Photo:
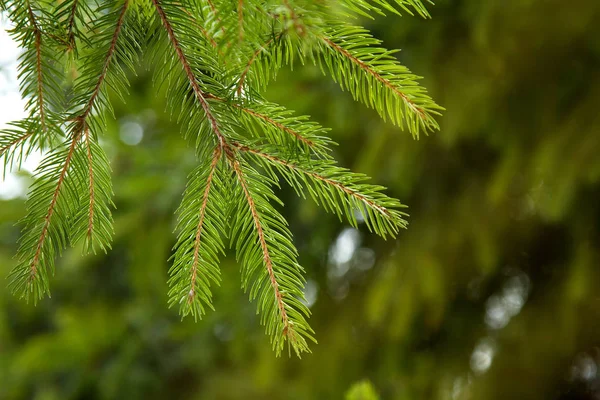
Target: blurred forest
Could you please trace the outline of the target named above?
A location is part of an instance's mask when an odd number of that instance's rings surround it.
[[[440,120],[441,132],[416,141],[356,102],[312,65],[281,71],[266,97],[332,128],[331,136],[339,145],[334,152],[342,165],[367,174],[410,207],[410,227],[395,240],[384,241],[364,229],[356,231],[284,186],[280,193],[308,281],[306,291],[318,342],[304,358],[274,356],[254,309],[240,288],[239,269],[232,255],[222,262],[223,285],[215,290],[215,309],[201,321],[181,320],[176,309],[167,309],[167,263],[175,239],[173,214],[196,160],[166,112],[164,98],[152,85],[150,66],[140,66],[126,104],[114,101],[118,118],[102,138],[112,161],[115,190],[115,240],[111,253],[82,258],[79,249],[68,250],[58,262],[51,297],[34,307],[10,295],[5,278],[0,285],[0,399],[273,399],[345,399],[369,399],[374,391],[383,399],[413,400],[508,399],[600,400],[600,63],[600,3],[596,0],[443,0],[431,8],[432,20],[393,16],[362,21],[389,48],[402,48],[398,58],[424,79],[424,84],[447,112]],[[20,228],[14,224],[25,214],[23,199],[0,200],[0,275],[6,277],[13,265]],[[369,380],[375,390],[366,386],[348,392],[353,383]]]

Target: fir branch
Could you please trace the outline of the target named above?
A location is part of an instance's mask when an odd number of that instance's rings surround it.
[[[402,98],[409,108],[415,112],[419,117],[421,119],[425,119],[425,111],[423,107],[416,105],[412,99],[404,93],[402,92],[390,81],[381,76],[375,69],[354,55],[348,50],[337,44],[330,39],[324,36],[319,37],[323,42],[349,60],[353,63],[357,65],[368,74],[372,76],[386,87]]]
[[[18,124],[13,124],[14,129],[7,129],[2,131],[2,135],[0,137],[0,158],[3,162],[2,178],[4,179],[7,171],[13,168],[15,161],[19,167],[23,158],[30,152],[25,149],[28,142],[30,142],[36,132],[31,129],[18,129],[21,128]],[[33,146],[29,146],[30,150]]]
[[[220,284],[219,260],[228,234],[242,268],[242,287],[257,304],[258,314],[278,355],[286,343],[299,355],[315,337],[307,321],[310,312],[304,301],[303,288],[305,281],[291,233],[276,205],[284,205],[272,190],[284,178],[301,197],[307,192],[320,206],[357,226],[364,221],[367,228],[384,237],[396,235],[406,224],[401,202],[383,194],[384,187],[364,183],[369,178],[337,166],[332,158],[327,129],[262,98],[260,93],[283,65],[308,59],[330,72],[334,80],[381,115],[416,135],[439,128],[434,118],[442,108],[436,105],[414,75],[363,29],[347,25],[340,16],[340,8],[326,1],[312,2],[281,0],[273,2],[152,0],[145,3],[123,0],[45,2],[38,8],[32,0],[13,0],[1,3],[15,23],[12,33],[25,50],[18,66],[22,96],[27,99],[28,118],[13,124],[0,135],[0,156],[6,170],[38,148],[49,148],[30,190],[16,267],[10,273],[12,290],[36,301],[49,291],[49,272],[54,272],[55,258],[68,246],[82,242],[85,253],[109,249],[112,235],[112,189],[109,160],[99,143],[98,134],[106,124],[105,115],[113,111],[108,88],[123,100],[128,80],[125,69],[134,70],[134,62],[141,44],[151,44],[152,55],[165,58],[164,67],[156,69],[159,83],[166,86],[169,107],[183,126],[184,138],[194,140],[199,164],[192,172],[177,214],[177,238],[169,271],[169,305],[178,305],[180,314],[200,318],[212,304],[211,284]],[[417,12],[423,16],[427,12],[420,0],[340,0],[349,13]],[[68,66],[77,77],[72,91],[65,90],[71,83],[63,68]]]
[[[262,252],[265,265],[276,300],[283,328],[283,335],[286,336],[288,334],[290,327],[287,313],[281,292],[273,270],[273,262],[271,258],[270,252],[266,242],[265,235],[263,231],[263,227],[255,204],[254,199],[250,193],[239,163],[235,158],[231,152],[228,155],[229,162],[234,170],[242,189],[250,210]]]
[[[42,165],[30,195],[29,206],[30,213],[26,219],[26,225],[30,227],[39,226],[38,215],[43,222],[36,241],[31,237],[35,230],[31,229],[28,236],[23,237],[19,251],[21,262],[13,271],[13,291],[22,291],[22,296],[34,295],[34,302],[45,293],[49,294],[47,270],[53,268],[53,261],[56,251],[61,251],[66,245],[65,238],[70,235],[72,243],[76,243],[80,230],[77,221],[87,220],[84,230],[87,248],[93,248],[91,237],[95,223],[94,216],[98,206],[106,218],[101,224],[100,243],[104,247],[108,240],[107,227],[111,222],[107,204],[110,200],[110,176],[104,178],[103,203],[96,201],[97,194],[94,188],[97,183],[93,170],[93,156],[87,121],[107,74],[109,66],[115,51],[117,39],[121,30],[123,20],[129,1],[125,0],[100,74],[88,100],[80,115],[73,119],[70,137],[67,142],[68,150],[63,154],[56,148]],[[73,205],[79,203],[81,195],[79,191],[86,186],[81,184],[78,174],[69,172],[73,163],[80,165],[88,165],[89,215],[82,208],[85,218],[73,214]],[[87,162],[78,162],[78,144],[84,134],[88,153],[82,157]],[[42,212],[47,191],[52,186],[52,195],[47,204],[46,212]],[[73,218],[73,232],[67,233],[66,221]],[[61,208],[59,220],[55,225],[54,220],[59,203]],[[29,250],[33,250],[33,256],[29,257]],[[63,191],[66,184],[68,187],[67,192]]]
[[[48,145],[52,140],[52,136],[47,132],[42,132],[41,126],[39,122],[39,117],[30,117],[20,121],[9,122],[9,127],[0,131],[0,160],[2,160],[2,176],[4,177],[7,171],[15,168],[19,169],[23,160],[27,157],[34,151]]]
[[[55,212],[55,209],[73,157],[77,143],[77,137],[71,138],[69,148],[63,163],[52,196],[48,209],[43,221],[43,226],[36,245],[32,260],[27,267],[28,274],[24,275],[20,274],[17,277],[26,279],[26,286],[23,295],[28,295],[35,291],[34,286],[39,282],[39,269],[45,267],[41,263],[44,245],[48,239],[49,229],[51,225],[52,218]],[[37,290],[39,298],[46,290],[49,295],[49,290],[46,285],[41,290]],[[46,281],[43,276],[41,281]],[[43,271],[44,276],[47,271]],[[34,297],[35,302],[38,297]]]
[[[260,119],[289,134],[309,147],[314,148],[315,144],[312,140],[308,139],[302,135],[300,133],[277,121],[265,114],[261,114],[250,109],[236,104],[234,104],[234,107],[239,108],[244,112]]]

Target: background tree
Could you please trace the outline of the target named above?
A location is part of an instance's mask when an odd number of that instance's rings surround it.
[[[175,310],[166,310],[168,257],[173,243],[172,218],[186,183],[184,176],[196,166],[195,156],[174,133],[179,129],[162,111],[166,103],[155,93],[143,68],[131,80],[131,101],[114,103],[117,122],[108,121],[106,152],[112,161],[116,205],[114,250],[108,255],[81,258],[78,251],[66,251],[53,286],[53,297],[32,308],[4,291],[0,299],[0,398],[160,398],[245,399],[341,399],[353,383],[368,377],[382,399],[496,399],[514,398],[593,399],[598,389],[598,219],[598,124],[599,64],[598,5],[592,1],[577,0],[573,2],[471,1],[437,3],[430,21],[400,17],[361,21],[389,47],[402,47],[400,59],[427,78],[424,83],[447,111],[441,121],[442,133],[416,142],[379,120],[378,115],[356,103],[313,66],[282,71],[265,96],[333,129],[329,135],[341,145],[333,150],[341,165],[372,175],[376,182],[389,187],[388,194],[410,204],[410,228],[395,240],[382,242],[359,225],[359,233],[283,187],[277,194],[287,206],[281,211],[288,220],[308,278],[307,295],[319,344],[300,360],[273,357],[255,314],[255,309],[240,292],[237,264],[232,257],[222,259],[222,285],[215,294],[215,309],[200,323],[180,319]],[[6,276],[14,264],[15,243],[20,231],[13,221],[26,213],[20,198],[1,203],[1,266]]]

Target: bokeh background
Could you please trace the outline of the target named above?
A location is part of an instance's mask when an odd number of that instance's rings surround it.
[[[304,358],[275,357],[246,295],[241,292],[238,266],[231,256],[222,261],[223,284],[215,291],[215,309],[201,321],[183,320],[166,305],[168,259],[174,242],[174,214],[195,159],[166,113],[164,97],[152,86],[149,68],[141,66],[126,104],[115,101],[117,118],[102,137],[113,164],[115,192],[115,238],[112,252],[83,258],[77,248],[64,253],[52,284],[52,297],[32,306],[8,294],[6,279],[0,280],[0,399],[342,399],[354,382],[368,380],[381,399],[417,400],[506,399],[600,399],[600,27],[600,3],[596,0],[444,0],[431,9],[433,20],[392,16],[362,21],[389,48],[402,48],[399,59],[420,75],[436,100],[448,109],[440,120],[442,131],[416,141],[352,99],[314,66],[284,70],[270,87],[267,97],[332,128],[331,135],[340,145],[334,152],[342,165],[370,175],[410,207],[410,226],[395,240],[384,241],[362,229],[354,230],[285,187],[280,192],[308,280],[306,291],[319,344]],[[24,215],[23,190],[31,180],[27,171],[10,175],[0,186],[0,276],[6,277],[13,264],[20,227],[14,225]],[[3,121],[20,117],[7,37],[1,37],[3,70],[0,76]]]

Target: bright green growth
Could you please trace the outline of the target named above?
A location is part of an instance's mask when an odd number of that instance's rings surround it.
[[[373,386],[369,381],[366,380],[353,384],[346,394],[345,399],[348,400],[379,400],[379,397]]]
[[[415,136],[439,129],[434,118],[441,110],[418,83],[418,79],[364,30],[342,22],[358,14],[367,15],[401,11],[429,16],[420,0],[269,1],[243,0],[236,2],[217,0],[192,1],[150,0],[47,1],[15,0],[1,3],[15,26],[12,34],[25,50],[20,60],[21,88],[30,116],[0,134],[0,155],[6,168],[16,166],[34,150],[47,152],[30,192],[16,267],[10,277],[13,292],[34,302],[49,293],[49,276],[54,273],[54,260],[66,247],[82,243],[85,253],[109,249],[112,235],[112,188],[109,160],[99,143],[107,114],[112,113],[108,90],[125,100],[128,73],[134,70],[139,54],[147,53],[155,61],[157,85],[166,85],[170,109],[182,126],[183,134],[197,149],[198,167],[192,172],[178,213],[177,237],[170,274],[169,304],[178,306],[181,314],[200,318],[212,304],[211,284],[219,284],[219,259],[226,247],[226,237],[235,249],[242,268],[242,286],[257,303],[262,322],[278,355],[287,343],[299,356],[314,339],[303,294],[304,278],[286,221],[275,207],[281,203],[272,190],[282,178],[304,197],[307,193],[320,205],[356,226],[359,213],[369,229],[383,237],[396,235],[406,224],[401,202],[385,195],[382,187],[366,183],[367,177],[336,166],[330,155],[331,142],[326,136],[326,129],[263,99],[261,93],[280,68],[297,60],[315,62],[354,97]]]

